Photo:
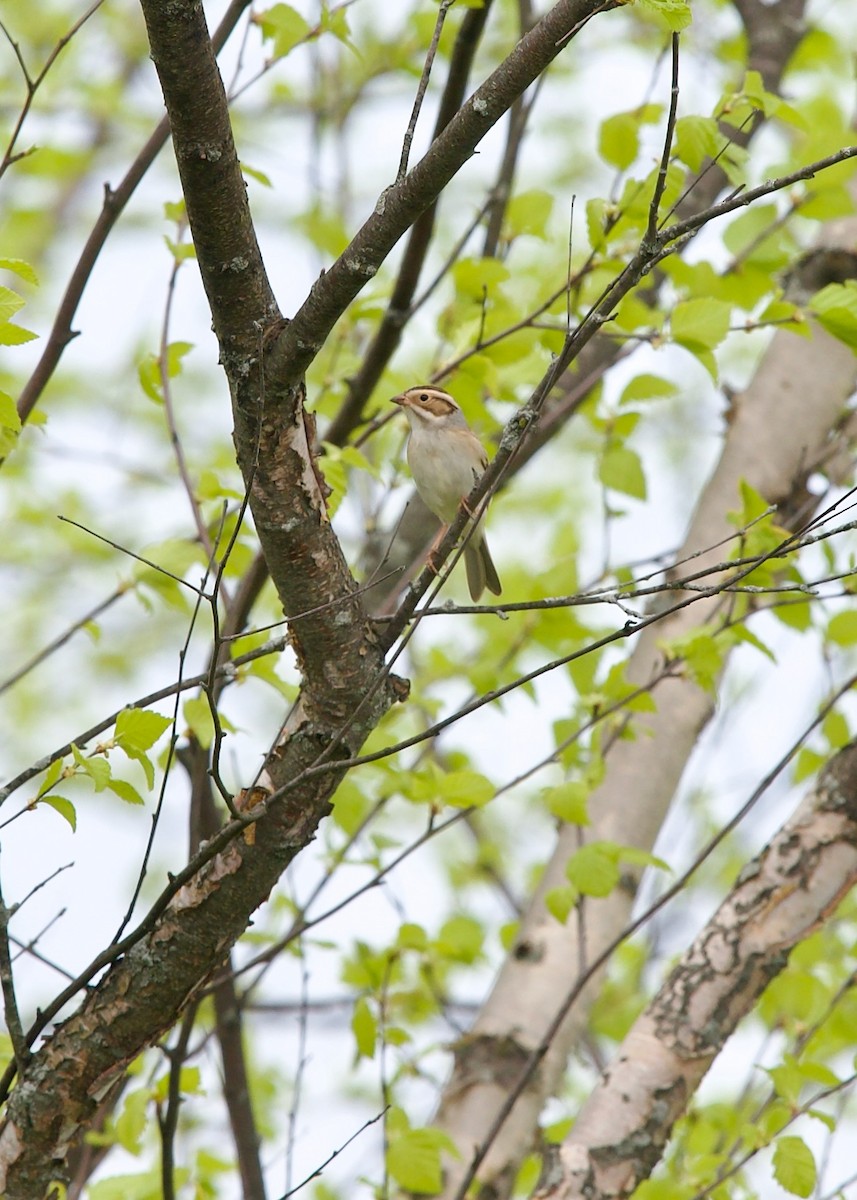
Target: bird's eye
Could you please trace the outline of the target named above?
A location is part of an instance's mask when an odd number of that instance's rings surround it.
[[[429,398],[428,393],[424,392],[419,395],[420,402],[427,402]]]

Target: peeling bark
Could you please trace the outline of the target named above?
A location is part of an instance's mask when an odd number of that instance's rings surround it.
[[[629,1196],[659,1162],[674,1122],[684,1113],[698,1085],[742,1017],[749,1012],[766,987],[787,963],[789,950],[818,929],[857,881],[857,742],[850,743],[833,758],[794,815],[759,856],[741,874],[732,891],[683,956],[647,1010],[638,1018],[599,1084],[585,1104],[552,1166],[550,1179],[535,1193],[540,1200],[615,1200]]]

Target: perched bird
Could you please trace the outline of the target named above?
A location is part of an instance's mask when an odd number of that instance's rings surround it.
[[[407,457],[417,490],[428,508],[446,525],[451,524],[462,501],[468,496],[488,465],[487,455],[479,440],[469,427],[461,409],[450,394],[429,384],[410,388],[392,399],[407,415],[410,427]],[[485,588],[499,596],[501,585],[481,527],[483,513],[465,546],[464,555],[469,591],[474,602],[478,601]]]

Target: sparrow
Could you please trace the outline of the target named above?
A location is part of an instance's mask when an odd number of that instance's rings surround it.
[[[470,428],[459,406],[449,393],[430,385],[413,386],[391,399],[404,410],[410,425],[407,458],[418,493],[429,509],[447,526],[452,523],[459,508],[487,468],[488,459],[482,444]],[[501,594],[501,586],[481,525],[484,509],[463,551],[469,590],[473,601],[477,602],[486,587],[495,595]]]

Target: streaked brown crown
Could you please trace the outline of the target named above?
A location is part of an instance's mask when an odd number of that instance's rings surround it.
[[[392,402],[404,408],[410,408],[416,411],[425,411],[437,417],[442,417],[461,410],[451,395],[441,389],[428,385],[419,385],[408,389],[397,396],[392,398]]]

